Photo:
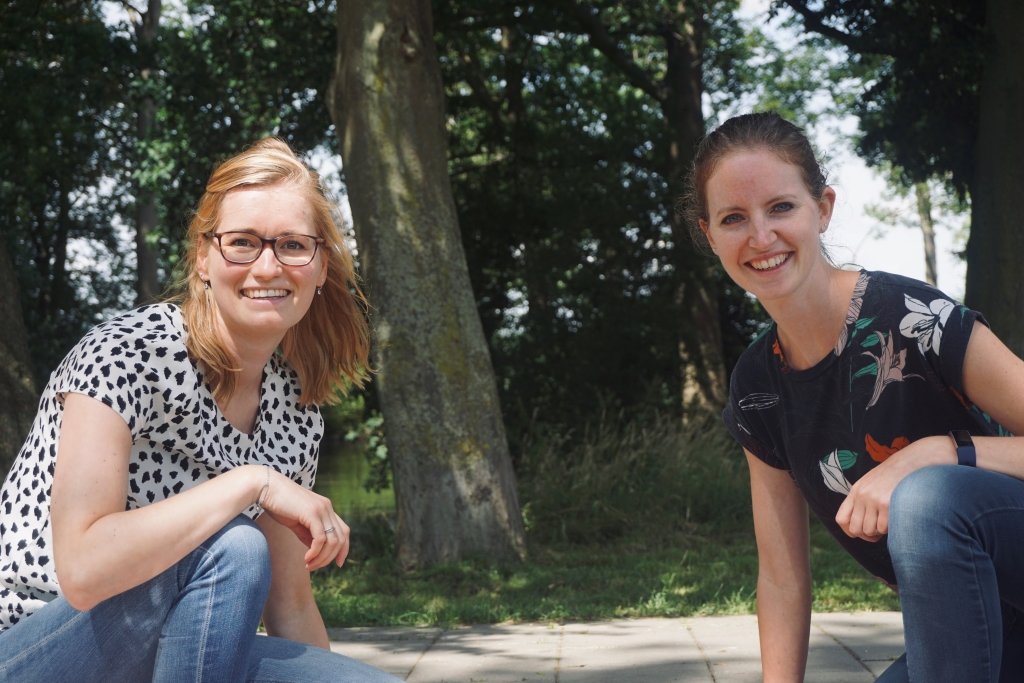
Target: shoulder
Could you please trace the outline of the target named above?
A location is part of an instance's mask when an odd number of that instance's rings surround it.
[[[955,299],[930,284],[904,276],[880,271],[865,271],[870,279],[869,287],[877,305],[881,303],[900,307],[905,310],[921,312],[934,306],[937,311],[961,305]]]
[[[129,311],[98,325],[88,332],[76,346],[71,354],[86,358],[101,352],[113,357],[138,358],[148,363],[152,354],[161,359],[170,354],[179,356],[176,360],[180,361],[186,359],[179,354],[184,350],[184,330],[179,308],[171,304],[153,304]]]

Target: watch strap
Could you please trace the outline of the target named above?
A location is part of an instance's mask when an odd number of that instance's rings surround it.
[[[970,434],[967,430],[951,430],[949,435],[955,446],[957,452],[958,464],[972,467],[976,467],[976,449]]]

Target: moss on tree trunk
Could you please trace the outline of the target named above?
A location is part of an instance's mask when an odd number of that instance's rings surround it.
[[[398,511],[397,542],[400,563],[407,569],[477,555],[503,560],[525,555],[524,531],[490,356],[473,297],[447,171],[442,78],[434,41],[430,3],[426,0],[351,0],[338,7],[339,46],[336,73],[328,98],[339,141],[352,208],[361,265],[373,309],[378,389],[392,461]]]

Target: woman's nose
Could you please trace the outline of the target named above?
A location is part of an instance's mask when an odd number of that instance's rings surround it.
[[[251,265],[251,269],[254,273],[270,275],[276,275],[280,267],[280,264],[275,254],[273,244],[264,244],[262,249],[258,257]]]
[[[772,245],[776,238],[774,231],[766,218],[755,218],[751,221],[752,231],[749,240],[750,246],[759,249],[764,249]]]

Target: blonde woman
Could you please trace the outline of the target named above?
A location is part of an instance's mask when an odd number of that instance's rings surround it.
[[[335,208],[318,179],[280,140],[266,139],[216,168],[187,233],[182,293],[172,302],[141,307],[92,329],[50,377],[31,431],[0,493],[0,681],[38,682],[76,681],[305,682],[398,680],[378,670],[329,651],[327,633],[312,595],[309,571],[346,559],[349,531],[328,500],[312,492],[323,425],[317,406],[332,399],[345,380],[360,384],[367,357],[366,324],[352,263],[332,216]],[[255,636],[261,617],[270,637]]]

